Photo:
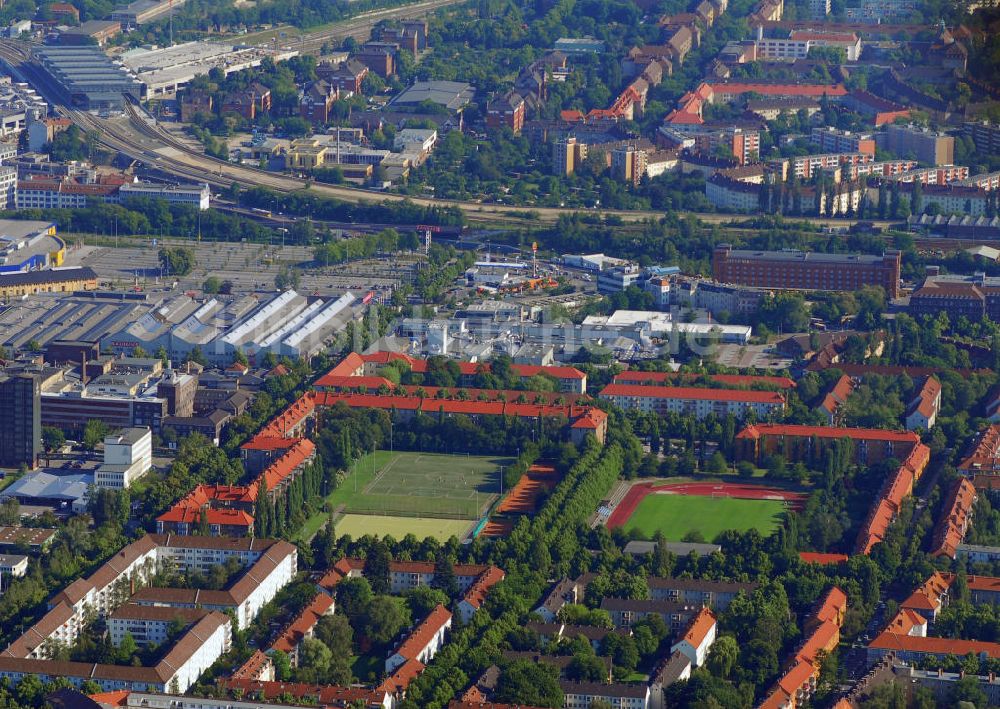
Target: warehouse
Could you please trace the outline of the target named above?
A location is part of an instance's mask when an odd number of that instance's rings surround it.
[[[86,110],[96,109],[122,110],[126,94],[137,101],[141,98],[142,85],[119,65],[113,62],[97,46],[44,46],[34,49],[34,57],[42,69],[53,81],[62,101],[74,107]]]
[[[92,290],[97,288],[98,278],[96,272],[91,268],[85,267],[77,268],[57,268],[45,270],[0,274],[0,297],[15,297],[42,292],[70,292],[78,290]]]

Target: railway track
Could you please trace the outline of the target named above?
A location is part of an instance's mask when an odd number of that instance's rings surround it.
[[[356,204],[399,203],[404,201],[427,208],[458,208],[468,221],[477,224],[501,225],[508,228],[530,228],[553,223],[563,215],[583,214],[595,217],[611,217],[633,225],[649,220],[658,220],[664,216],[664,211],[646,210],[592,210],[568,208],[493,205],[470,201],[412,197],[388,193],[377,193],[359,188],[318,183],[219,160],[193,149],[143,114],[136,105],[126,104],[126,122],[119,119],[102,119],[88,112],[61,106],[53,91],[30,63],[30,45],[13,41],[0,41],[0,56],[14,71],[34,80],[32,85],[52,104],[84,130],[96,134],[100,143],[106,147],[140,161],[166,174],[196,182],[204,182],[218,189],[226,189],[234,183],[260,186],[285,194],[308,190],[310,194]],[[730,215],[684,212],[706,223],[724,225],[745,219],[745,215]],[[820,218],[808,220],[812,224],[845,227],[857,222],[851,219]],[[453,0],[429,0],[430,3],[448,4]]]

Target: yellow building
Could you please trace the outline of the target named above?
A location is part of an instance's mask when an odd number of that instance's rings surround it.
[[[298,139],[293,141],[286,155],[286,168],[296,170],[311,170],[324,167],[327,159],[327,146],[320,145],[316,139]]]
[[[43,292],[71,292],[79,290],[95,290],[98,286],[98,276],[92,268],[86,267],[64,268],[0,274],[0,298],[7,298]]]

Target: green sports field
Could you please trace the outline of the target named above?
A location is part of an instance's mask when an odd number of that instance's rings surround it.
[[[474,456],[380,450],[362,457],[339,486],[327,498],[334,508],[350,517],[355,514],[380,515],[392,518],[426,518],[434,523],[460,520],[464,523],[480,517],[499,493],[501,468],[513,463],[515,459],[493,456]],[[326,523],[327,515],[320,511],[306,522],[298,536],[307,540]]]
[[[335,529],[338,536],[349,535],[356,539],[366,534],[381,536],[390,535],[398,540],[411,533],[419,539],[432,537],[444,542],[453,535],[461,539],[474,523],[472,520],[444,519],[357,514],[347,514],[335,522]]]
[[[680,541],[690,532],[699,531],[706,541],[711,542],[720,532],[731,529],[742,531],[757,528],[765,537],[774,531],[780,523],[780,515],[785,509],[784,502],[772,500],[755,500],[689,495],[650,494],[641,500],[635,511],[624,525],[626,531],[638,529],[651,538],[659,529],[668,541]]]

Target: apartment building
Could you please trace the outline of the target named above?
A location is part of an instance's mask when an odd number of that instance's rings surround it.
[[[862,153],[874,156],[876,147],[875,139],[872,133],[857,133],[832,127],[814,127],[810,134],[810,141],[818,146],[822,150],[837,153]]]
[[[877,134],[877,141],[881,147],[903,158],[911,155],[920,162],[929,165],[950,165],[954,163],[954,137],[912,125],[888,125],[885,132]]]
[[[698,579],[664,578],[650,576],[647,580],[651,598],[655,600],[664,600],[687,605],[701,605],[709,607],[718,612],[725,611],[733,600],[741,593],[749,595],[758,588],[758,584],[751,582],[736,582]]]
[[[597,396],[619,408],[663,415],[670,413],[694,416],[699,419],[712,415],[724,417],[731,414],[742,420],[752,411],[757,420],[766,420],[783,413],[785,406],[785,398],[780,392],[747,390],[664,386],[653,386],[637,384],[610,383]]]
[[[897,250],[888,250],[881,256],[830,254],[789,250],[785,251],[757,251],[733,249],[731,245],[723,244],[715,248],[713,255],[713,276],[717,281],[766,288],[804,290],[853,291],[866,286],[881,286],[889,297],[898,297],[902,254]]]

